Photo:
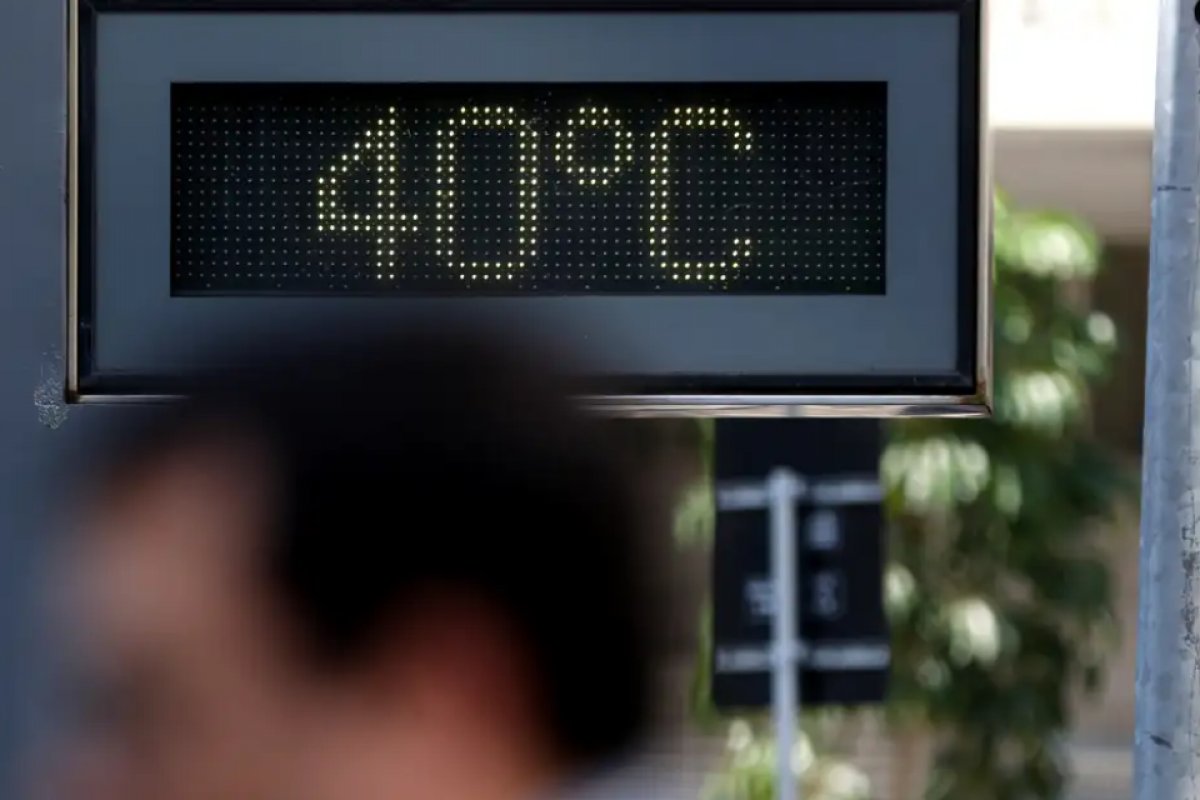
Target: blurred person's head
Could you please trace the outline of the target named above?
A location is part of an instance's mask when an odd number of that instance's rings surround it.
[[[68,562],[69,598],[84,644],[91,732],[70,767],[82,800],[501,800],[544,795],[557,783],[618,757],[640,733],[646,698],[642,595],[636,585],[635,548],[646,524],[629,469],[570,400],[567,378],[536,358],[468,335],[438,336],[425,332],[379,339],[340,337],[336,346],[267,348],[235,368],[188,385],[189,400],[143,412],[107,446],[105,467],[91,479]]]

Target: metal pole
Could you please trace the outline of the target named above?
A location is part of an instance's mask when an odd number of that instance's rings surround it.
[[[772,701],[776,730],[777,764],[777,800],[798,800],[796,777],[790,765],[799,707],[799,694],[796,653],[798,604],[796,546],[797,533],[795,508],[801,484],[790,470],[781,468],[773,471],[768,480],[770,507],[771,563],[775,595],[775,612],[773,616],[773,682]]]
[[[1160,17],[1146,388],[1135,731],[1135,797],[1139,800],[1195,800],[1200,797],[1200,454],[1200,301],[1198,274],[1198,148],[1200,101],[1200,49],[1194,0],[1160,0]]]

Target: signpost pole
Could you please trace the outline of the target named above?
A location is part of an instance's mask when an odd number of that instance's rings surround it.
[[[797,780],[791,765],[791,756],[799,713],[800,697],[797,669],[798,659],[796,649],[799,609],[799,580],[796,555],[796,506],[801,484],[791,469],[780,468],[773,471],[767,481],[770,507],[771,565],[775,595],[775,611],[772,624],[773,642],[773,713],[776,730],[777,762],[777,800],[798,800]]]
[[[1200,30],[1192,0],[1160,0],[1160,21],[1148,336],[1140,568],[1140,597],[1137,664],[1134,784],[1137,800],[1192,800],[1200,789],[1200,465],[1200,325],[1200,207],[1197,200],[1200,189]]]

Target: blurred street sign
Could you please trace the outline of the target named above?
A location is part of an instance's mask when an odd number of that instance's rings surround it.
[[[799,698],[804,706],[880,703],[885,696],[890,658],[888,630],[882,607],[883,525],[878,470],[881,431],[875,422],[842,420],[730,420],[717,423],[716,464],[718,514],[713,559],[713,700],[719,708],[757,707],[770,705],[772,620],[776,597],[771,575],[768,508],[763,479],[776,466],[790,467],[802,482],[796,508],[796,584],[799,640],[794,644],[799,676]]]

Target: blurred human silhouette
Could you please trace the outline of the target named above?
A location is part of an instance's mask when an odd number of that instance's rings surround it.
[[[541,355],[500,345],[482,335],[411,331],[383,338],[350,334],[313,347],[296,341],[240,355],[236,367],[184,383],[190,399],[142,413],[104,445],[104,465],[89,478],[65,570],[68,607],[78,629],[87,722],[60,773],[72,800],[519,800],[607,794],[588,781],[630,752],[646,721],[648,657],[637,550],[650,523],[628,464],[569,397],[575,387]]]

